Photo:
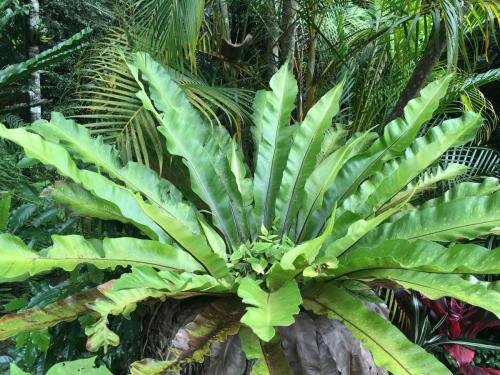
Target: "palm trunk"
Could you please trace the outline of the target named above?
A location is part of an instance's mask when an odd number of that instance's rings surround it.
[[[283,0],[282,21],[282,26],[283,34],[281,38],[280,59],[281,63],[284,63],[287,58],[290,57],[290,68],[294,67],[293,66],[293,62],[295,47],[295,37],[297,25],[296,20],[297,6],[298,8],[297,0]]]
[[[306,83],[305,104],[305,115],[315,102],[317,85],[316,78],[316,51],[317,37],[315,29],[313,27],[309,27],[309,37],[308,56],[306,76]]]
[[[266,61],[267,61],[269,77],[271,77],[278,69],[279,47],[279,27],[277,22],[279,11],[279,2],[275,0],[271,0],[274,14],[270,14],[268,18],[269,28],[268,42],[268,46],[266,52]]]
[[[39,0],[30,0],[30,9],[28,19],[29,28],[28,29],[28,58],[33,58],[40,52],[39,41],[39,34],[38,29],[40,21],[39,12]],[[41,118],[41,90],[40,73],[37,72],[30,75],[28,79],[28,88],[30,111],[30,121],[33,122]]]
[[[417,96],[429,79],[433,69],[439,61],[440,58],[446,46],[446,32],[443,21],[441,22],[441,26],[438,31],[434,29],[433,35],[429,41],[421,58],[418,62],[407,84],[401,93],[398,101],[394,109],[390,119],[391,120],[404,115],[404,108],[408,102]]]
[[[227,4],[225,0],[219,0],[219,3],[222,16],[223,26],[223,38],[227,40],[229,42],[231,42],[231,30],[230,25],[228,8]]]

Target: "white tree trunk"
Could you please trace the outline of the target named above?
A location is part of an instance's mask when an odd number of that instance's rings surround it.
[[[39,12],[39,0],[30,0],[30,8],[28,21],[29,25],[28,52],[28,58],[31,58],[39,54],[40,50],[39,43],[39,34],[38,30],[40,21]],[[30,120],[33,122],[41,118],[41,90],[40,73],[37,72],[30,75],[28,82],[30,113]]]
[[[220,0],[219,2],[222,16],[223,20],[223,38],[227,40],[225,41],[231,42],[231,30],[230,25],[228,8],[227,4],[225,0]]]

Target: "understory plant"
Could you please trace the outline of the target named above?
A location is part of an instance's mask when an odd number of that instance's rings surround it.
[[[423,336],[431,350],[441,349],[450,359],[450,363],[462,374],[468,375],[477,373],[484,374],[500,374],[500,369],[480,367],[476,363],[481,361],[476,356],[482,351],[498,352],[500,348],[496,343],[483,340],[476,338],[482,331],[491,330],[491,336],[495,337],[493,329],[500,326],[500,320],[492,314],[474,306],[467,306],[463,303],[453,299],[443,298],[434,301],[426,298],[422,298],[433,320],[437,322],[432,328],[427,324],[431,322],[427,316],[422,323],[430,328],[433,336],[426,332]],[[494,354],[489,356],[494,358]]]
[[[332,87],[309,111],[303,122],[295,125],[291,119],[297,92],[297,83],[285,64],[270,80],[270,90],[257,92],[254,104],[253,152],[246,152],[254,161],[248,164],[239,145],[222,127],[207,125],[163,67],[146,54],[137,52],[128,66],[140,89],[136,95],[160,124],[158,131],[165,137],[167,153],[182,160],[189,173],[192,192],[183,191],[145,166],[131,161],[124,166],[116,150],[98,138],[91,138],[87,129],[55,112],[50,121],[41,120],[26,128],[9,129],[0,125],[0,135],[24,148],[26,155],[54,168],[71,182],[55,188],[52,198],[77,212],[134,225],[144,236],[96,239],[73,235],[52,237],[53,245],[37,253],[12,234],[0,235],[0,282],[17,281],[59,267],[69,272],[82,262],[102,268],[131,267],[119,278],[41,308],[36,307],[0,317],[0,339],[89,315],[94,320],[85,327],[90,352],[118,345],[120,339],[108,326],[108,315],[130,314],[138,303],[152,299],[212,297],[194,319],[177,332],[162,360],[141,359],[131,365],[131,374],[155,374],[179,370],[184,362],[201,362],[227,340],[243,350],[254,374],[302,373],[327,374],[336,364],[325,340],[304,342],[306,335],[290,333],[285,327],[304,325],[307,318],[319,323],[339,321],[370,351],[376,366],[396,374],[450,374],[447,368],[375,311],[373,287],[414,289],[433,299],[449,296],[500,314],[500,291],[497,283],[476,280],[471,274],[500,274],[500,249],[490,250],[474,244],[456,242],[493,233],[500,225],[500,195],[496,178],[457,184],[441,196],[424,201],[421,193],[440,181],[451,179],[465,172],[465,167],[453,163],[442,169],[436,163],[446,150],[472,141],[481,124],[480,116],[471,112],[429,128],[424,136],[417,137],[422,128],[432,117],[451,80],[449,76],[429,84],[406,106],[403,117],[388,123],[380,136],[371,132],[357,133],[347,140],[341,127],[332,128],[332,120],[338,111],[344,83]],[[244,374],[246,365],[219,357],[219,373]],[[297,360],[283,355],[282,346],[305,358]],[[217,355],[230,355],[230,349]]]
[[[496,374],[500,373],[497,359],[500,348],[498,344],[498,328],[500,324],[500,319],[490,312],[475,306],[471,306],[451,298],[442,298],[435,300],[431,300],[417,292],[411,292],[403,289],[399,289],[387,294],[385,289],[380,293],[388,303],[391,320],[404,332],[411,341],[432,353],[450,368],[457,373],[468,375],[475,374]]]

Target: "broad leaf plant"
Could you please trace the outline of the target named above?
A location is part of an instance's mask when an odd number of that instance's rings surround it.
[[[280,349],[278,328],[292,325],[300,311],[341,321],[373,356],[376,365],[395,374],[450,374],[449,370],[425,350],[411,343],[395,326],[367,306],[375,287],[408,288],[434,299],[449,296],[500,314],[500,289],[497,283],[476,280],[472,274],[500,274],[500,249],[489,250],[466,241],[495,232],[500,225],[500,193],[497,179],[459,183],[439,197],[426,200],[422,193],[438,183],[463,174],[466,168],[455,163],[442,168],[436,163],[445,151],[471,141],[482,124],[480,116],[471,112],[443,122],[421,134],[447,91],[449,76],[429,84],[405,107],[404,116],[387,124],[382,134],[358,133],[346,140],[342,126],[331,127],[342,97],[343,83],[336,85],[313,106],[300,124],[291,122],[298,86],[286,64],[270,79],[270,90],[257,92],[254,105],[253,151],[248,153],[254,161],[248,164],[240,146],[222,127],[208,125],[164,69],[147,54],[137,52],[128,66],[140,89],[136,95],[157,120],[169,154],[182,159],[189,173],[192,192],[184,192],[149,168],[133,161],[123,165],[116,150],[99,138],[92,138],[86,128],[54,112],[50,121],[41,120],[26,128],[8,129],[1,124],[0,135],[24,148],[26,155],[56,169],[66,180],[55,185],[51,197],[79,214],[131,224],[144,234],[135,238],[87,239],[77,235],[53,236],[53,246],[36,253],[12,234],[0,235],[0,282],[14,282],[59,267],[69,272],[82,263],[104,269],[130,265],[130,271],[116,279],[42,308],[35,308],[0,317],[0,339],[74,319],[85,313],[95,317],[95,323],[86,327],[87,348],[92,351],[119,344],[119,338],[108,326],[108,315],[130,314],[141,301],[209,295],[216,297],[172,342],[168,361],[141,360],[131,365],[131,374],[152,374],[178,370],[183,362],[200,361],[210,353],[210,345],[238,335],[247,358],[255,361],[252,370],[255,374],[291,373]]]

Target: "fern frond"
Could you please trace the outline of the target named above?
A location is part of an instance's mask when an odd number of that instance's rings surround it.
[[[106,141],[116,143],[119,147],[124,160],[134,160],[161,171],[166,154],[161,136],[156,129],[158,125],[157,120],[143,106],[136,94],[140,89],[127,67],[128,62],[135,47],[128,42],[126,30],[115,28],[92,52],[81,72],[84,83],[80,88],[78,101],[75,107],[81,113],[73,117],[85,121],[93,134],[101,135]],[[207,122],[213,125],[222,123],[221,114],[226,118],[229,124],[249,121],[252,96],[248,90],[208,85],[201,77],[186,72],[182,73],[170,67],[166,67],[170,75],[183,91],[190,101],[204,116]]]

